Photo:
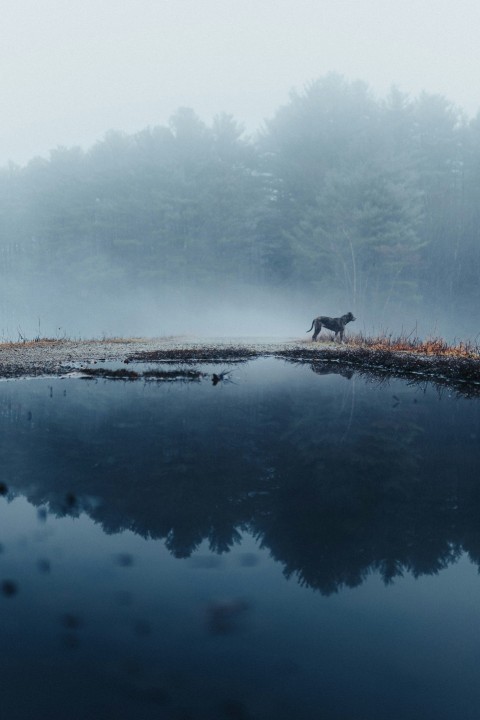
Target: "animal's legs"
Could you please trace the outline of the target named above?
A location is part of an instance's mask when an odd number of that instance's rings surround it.
[[[322,327],[321,323],[315,323],[315,329],[314,333],[312,337],[312,341],[316,341],[317,338],[320,332]]]

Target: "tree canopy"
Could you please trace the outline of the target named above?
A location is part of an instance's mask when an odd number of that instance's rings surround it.
[[[85,293],[95,284],[113,288],[156,287],[162,284],[207,287],[214,281],[219,287],[242,282],[306,293],[328,292],[339,306],[360,313],[373,303],[382,319],[405,301],[433,306],[447,303],[461,314],[479,299],[480,244],[479,240],[480,144],[480,118],[470,121],[445,98],[425,93],[413,100],[393,88],[386,99],[376,99],[366,84],[328,74],[293,94],[256,137],[248,137],[233,117],[223,114],[207,125],[189,108],[179,108],[167,126],[154,126],[132,135],[112,131],[90,149],[56,148],[47,159],[36,158],[23,168],[11,165],[0,170],[0,265],[4,297],[20,301],[22,281],[51,278]]]

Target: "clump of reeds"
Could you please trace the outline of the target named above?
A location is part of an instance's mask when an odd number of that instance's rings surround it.
[[[375,350],[395,352],[403,352],[422,355],[427,355],[443,357],[452,357],[472,359],[480,359],[480,348],[478,344],[470,341],[461,341],[457,343],[450,344],[443,339],[438,337],[431,337],[424,340],[417,337],[412,337],[403,335],[395,336],[386,334],[372,337],[365,336],[361,333],[348,337],[348,345],[354,347],[360,347]]]
[[[22,347],[40,347],[44,345],[48,345],[49,346],[57,344],[61,344],[62,340],[55,338],[36,338],[32,340],[23,339],[21,342],[17,341],[5,341],[0,343],[0,349],[12,349]]]

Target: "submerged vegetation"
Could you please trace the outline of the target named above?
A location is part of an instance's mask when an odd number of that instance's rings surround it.
[[[155,370],[149,370],[142,372],[138,372],[133,370],[123,369],[89,368],[82,368],[80,377],[89,379],[102,378],[116,380],[127,380],[131,381],[140,379],[149,380],[175,381],[179,380],[190,381],[199,380],[206,375],[199,371],[191,369],[183,369],[165,370],[161,369]]]

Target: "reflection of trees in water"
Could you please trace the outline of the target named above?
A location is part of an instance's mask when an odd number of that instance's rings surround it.
[[[418,533],[407,526],[419,491],[418,469],[418,442],[422,430],[404,416],[385,412],[377,406],[371,406],[365,394],[360,394],[355,411],[357,422],[348,418],[349,432],[345,434],[346,410],[343,424],[339,421],[337,399],[320,410],[316,401],[302,404],[286,431],[279,446],[278,480],[279,490],[275,495],[273,512],[256,522],[257,533],[276,558],[284,563],[286,576],[296,574],[301,582],[331,593],[342,585],[357,586],[372,569],[379,569],[387,581],[406,568],[414,569],[412,542],[408,544],[410,552],[401,546],[400,534],[405,530],[411,539]]]
[[[411,483],[390,482],[387,476],[384,486],[379,478],[366,478],[360,473],[354,482],[347,474],[343,479],[338,472],[335,476],[336,487],[332,490],[331,481],[319,483],[314,479],[305,479],[299,496],[288,491],[281,496],[270,521],[262,523],[261,532],[263,543],[270,548],[274,557],[284,563],[286,576],[297,575],[300,582],[329,593],[343,586],[351,587],[360,584],[369,572],[377,570],[387,583],[407,570],[415,575],[437,572],[459,555],[459,543],[449,531],[453,518],[448,516],[441,491],[427,492],[413,478]]]
[[[15,490],[24,491],[35,505],[47,504],[56,515],[86,511],[110,533],[128,529],[146,537],[161,538],[175,557],[187,557],[207,538],[213,552],[227,552],[240,538],[241,530],[250,530],[285,568],[285,574],[325,593],[360,584],[370,572],[378,571],[386,583],[408,571],[416,575],[437,572],[456,559],[464,548],[480,567],[480,494],[475,473],[478,456],[471,434],[479,431],[478,409],[470,404],[466,415],[452,413],[455,402],[415,405],[410,394],[401,404],[393,400],[388,388],[371,392],[357,386],[353,403],[355,376],[321,385],[302,381],[285,384],[273,391],[266,388],[254,396],[239,391],[229,395],[204,394],[200,402],[192,402],[187,393],[176,394],[173,402],[161,407],[138,394],[127,406],[107,402],[104,413],[89,414],[89,409],[78,406],[68,425],[62,415],[46,414],[31,433],[20,417],[6,425],[2,462]]]

